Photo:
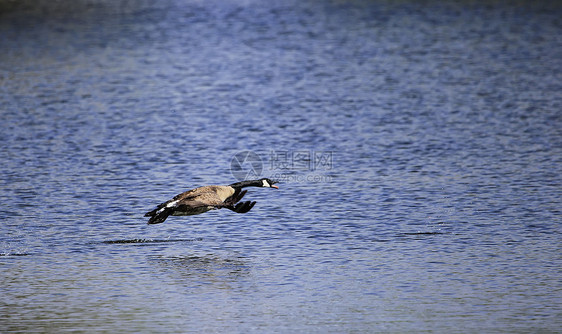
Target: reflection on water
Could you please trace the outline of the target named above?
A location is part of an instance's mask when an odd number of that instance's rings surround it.
[[[162,272],[177,276],[177,283],[190,287],[198,286],[202,284],[211,284],[224,287],[228,287],[228,282],[236,282],[239,278],[250,274],[250,268],[241,258],[223,258],[212,255],[197,256],[191,255],[187,256],[183,255],[166,257],[156,255],[148,258],[149,262],[154,263],[160,267]]]
[[[561,328],[560,307],[562,156],[560,5],[547,2],[431,1],[213,1],[0,1],[0,269],[0,329],[6,332],[337,332],[502,332],[557,332]],[[235,153],[255,151],[264,162],[263,173],[285,177],[278,192],[249,189],[256,206],[244,215],[218,210],[194,217],[171,217],[163,225],[147,226],[143,213],[172,196],[199,185],[234,183],[230,164]],[[320,153],[330,164],[292,159],[313,152]]]
[[[0,256],[26,256],[30,254],[26,253],[14,252],[9,252],[7,253],[0,253]]]
[[[203,239],[199,238],[194,238],[196,239],[133,239],[113,240],[109,240],[103,241],[103,243],[108,244],[141,244],[164,243],[187,242],[201,241]]]

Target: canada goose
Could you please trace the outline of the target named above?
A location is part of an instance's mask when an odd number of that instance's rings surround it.
[[[182,193],[177,195],[172,199],[158,205],[157,208],[146,213],[144,217],[151,217],[147,224],[156,224],[164,222],[169,215],[178,216],[197,215],[213,209],[217,209],[226,208],[238,213],[245,213],[251,210],[256,203],[251,201],[239,202],[248,191],[241,188],[253,186],[254,187],[266,187],[280,189],[274,185],[278,181],[273,181],[267,178],[263,178],[258,180],[250,180],[239,182],[226,186],[219,186],[215,185],[199,187]]]

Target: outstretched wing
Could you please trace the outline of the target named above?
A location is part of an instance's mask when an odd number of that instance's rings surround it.
[[[239,202],[244,196],[247,192],[246,190],[241,191],[241,188],[235,188],[235,192],[232,196],[227,199],[221,207],[227,208],[235,212],[240,213],[245,213],[251,210],[256,203],[251,201]]]
[[[243,202],[240,202],[232,208],[228,208],[235,212],[240,213],[246,213],[252,209],[256,203],[255,201],[247,201]]]
[[[161,204],[155,209],[145,214],[145,216],[151,217],[148,222],[148,224],[156,224],[164,222],[168,216],[173,215],[178,212],[190,212],[190,214],[197,214],[205,212],[209,210],[209,205],[198,200],[198,196],[193,196],[193,197],[181,199],[182,200],[171,200]]]

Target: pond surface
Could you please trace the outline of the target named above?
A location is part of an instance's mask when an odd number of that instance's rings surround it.
[[[226,333],[509,332],[556,332],[562,328],[562,112],[562,8],[546,2],[500,2],[378,1],[78,1],[0,1],[0,290],[0,328],[7,332],[222,332]],[[200,185],[234,183],[243,171],[243,176],[269,176],[281,180],[280,190],[252,188],[246,196],[258,204],[246,215],[220,210],[193,217],[171,217],[163,224],[147,225],[144,213],[178,193]]]

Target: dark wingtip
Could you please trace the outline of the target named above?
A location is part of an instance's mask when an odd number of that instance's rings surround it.
[[[159,219],[158,220],[156,216],[151,218],[150,218],[147,223],[149,225],[158,224],[163,222],[164,220]]]
[[[250,201],[245,201],[247,202],[241,202],[236,205],[233,210],[234,211],[238,213],[246,213],[251,210],[256,203],[254,200],[254,202]]]

